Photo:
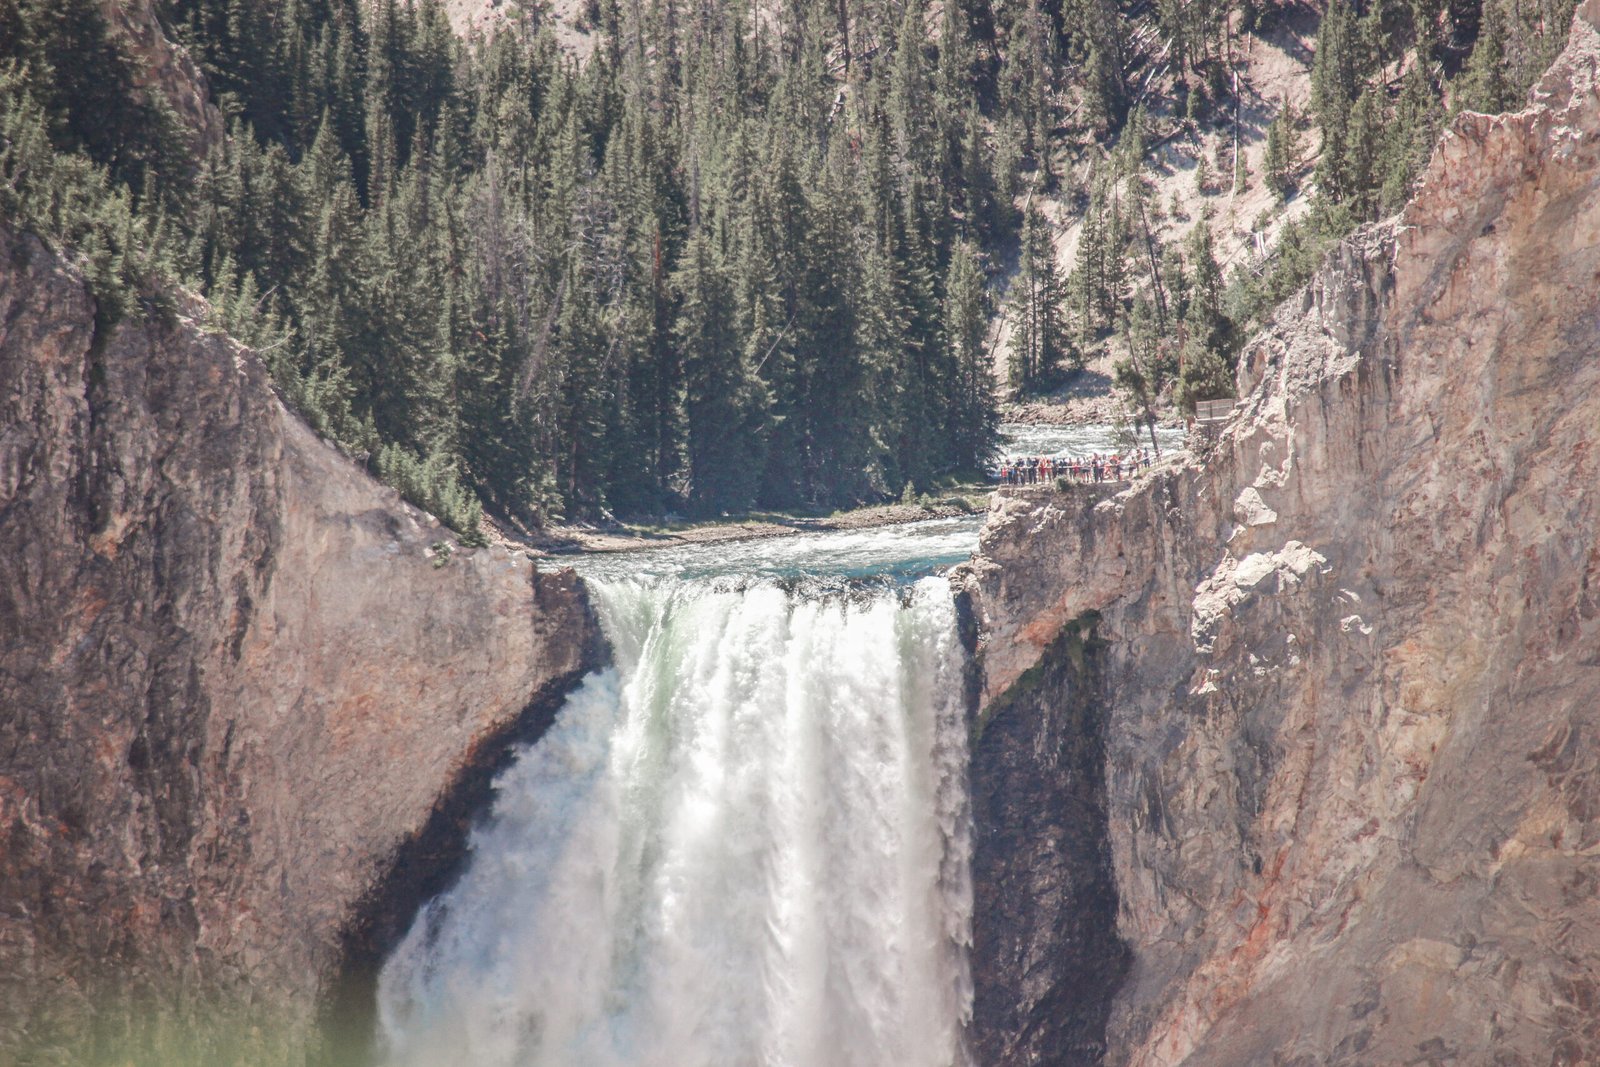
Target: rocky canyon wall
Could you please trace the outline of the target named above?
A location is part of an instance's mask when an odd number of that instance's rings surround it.
[[[1600,2],[1581,8],[1568,47],[1519,114],[1458,117],[1404,214],[1347,242],[1242,357],[1240,411],[1215,440],[1103,503],[997,501],[977,561],[960,576],[981,626],[985,724],[976,744],[974,782],[1087,779],[1063,758],[1064,732],[1085,723],[1103,750],[1103,811],[1082,805],[1074,827],[1044,803],[997,805],[979,799],[975,973],[995,985],[978,1004],[974,1044],[1001,1051],[984,1064],[1571,1064],[1600,1062],[1600,387]],[[1127,969],[1082,970],[1082,932],[1058,921],[1061,899],[982,863],[986,840],[1111,866],[1116,953],[1128,952]],[[1065,656],[1069,626],[1100,647],[1088,663]],[[1083,1033],[1084,1004],[1100,1004],[1101,1051]],[[1007,1042],[1020,1013],[1035,1030],[1026,1042]]]
[[[48,1050],[104,1024],[114,1036],[130,1016],[151,1032],[200,1019],[250,1035],[235,1051],[258,1062],[297,1056],[317,1000],[338,970],[368,959],[459,844],[467,809],[510,740],[536,732],[559,694],[593,663],[600,642],[579,583],[503,549],[454,550],[451,535],[320,440],[279,402],[257,357],[204,325],[196,302],[170,324],[131,322],[97,333],[94,300],[73,268],[35,240],[0,228],[0,1062],[52,1062]],[[224,1051],[198,1049],[203,1062],[225,1062]],[[266,1018],[282,1028],[249,1030]]]

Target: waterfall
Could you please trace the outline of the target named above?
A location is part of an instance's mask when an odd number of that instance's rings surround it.
[[[709,582],[596,581],[591,586],[616,662],[579,686],[544,739],[524,751],[499,780],[492,814],[474,834],[469,866],[457,886],[427,907],[379,977],[379,1017],[384,1055],[398,1067],[951,1067],[967,1063],[960,1035],[972,1001],[966,958],[971,916],[962,652],[948,583],[928,578],[908,589],[807,595],[770,582],[735,590]]]

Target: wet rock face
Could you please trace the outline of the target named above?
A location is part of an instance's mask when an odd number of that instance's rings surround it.
[[[1600,1061],[1600,910],[1600,537],[1600,4],[1581,9],[1569,46],[1521,114],[1460,117],[1440,147],[1415,199],[1398,220],[1355,237],[1243,357],[1240,413],[1198,460],[1155,472],[1125,494],[1087,509],[1018,501],[996,504],[978,562],[963,575],[983,632],[984,700],[993,706],[1035,664],[1050,665],[1062,627],[1093,610],[1102,618],[1107,832],[1119,905],[1116,929],[1133,956],[1108,1015],[1108,1064],[1582,1063]],[[1007,883],[978,880],[978,908],[1006,908]],[[1036,961],[1070,949],[1046,930],[1031,947]]]
[[[1117,895],[1113,878],[1105,793],[1104,649],[1091,618],[1066,626],[1047,657],[1002,699],[987,708],[973,742],[971,790],[975,827],[973,870],[975,883],[986,888],[986,905],[974,913],[972,960],[976,1022],[969,1035],[975,1063],[1067,1066],[1102,1062],[1109,1002],[1127,970],[1128,952],[1116,933]]]
[[[304,1025],[323,984],[341,965],[352,920],[382,921],[383,892],[397,899],[393,861],[443,804],[593,662],[599,641],[579,583],[502,550],[438,552],[450,535],[315,437],[275,397],[257,358],[187,317],[168,325],[128,323],[96,336],[94,308],[81,279],[36,241],[0,229],[0,798],[0,1055],[82,1029],[97,1009],[184,1003],[201,1015],[244,1004]]]

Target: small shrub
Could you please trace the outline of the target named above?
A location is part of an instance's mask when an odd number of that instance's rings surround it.
[[[477,547],[488,543],[480,528],[481,504],[474,493],[462,483],[453,460],[445,454],[435,453],[423,459],[402,445],[390,444],[380,449],[377,455],[378,474],[381,479],[398,490],[405,499],[431,513],[459,534],[462,546]]]

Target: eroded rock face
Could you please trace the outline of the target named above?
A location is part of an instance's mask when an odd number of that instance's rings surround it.
[[[282,1014],[292,1046],[348,946],[340,941],[355,918],[381,926],[383,901],[408,875],[388,868],[451,790],[483,768],[593,662],[599,640],[580,586],[570,573],[538,573],[529,559],[497,549],[440,554],[450,535],[317,438],[276,399],[257,357],[187,317],[168,326],[128,323],[97,337],[93,304],[80,278],[36,241],[0,229],[0,872],[0,1058],[81,1029],[97,1010],[147,1004],[209,1016],[237,1007]]]
[[[224,122],[216,106],[211,103],[206,78],[187,50],[175,44],[164,33],[152,0],[100,0],[109,25],[119,32],[130,53],[139,88],[158,93],[171,108],[188,136],[197,160],[224,138]]]
[[[1140,1064],[1600,1063],[1600,479],[1600,3],[1581,9],[1569,46],[1521,114],[1460,117],[1439,148],[1417,197],[1398,220],[1358,235],[1244,355],[1240,413],[1198,461],[1159,470],[1116,498],[1094,506],[998,502],[966,582],[982,627],[986,703],[995,704],[1073,622],[1095,612],[1104,649],[1106,825],[1131,968],[1104,1018],[1107,1063]],[[980,931],[976,961],[1023,996],[1029,976]],[[987,1065],[1078,1062],[1065,1032],[1041,1054],[997,1059]],[[1026,960],[1072,950],[1045,932]],[[1006,887],[979,879],[979,911]]]

